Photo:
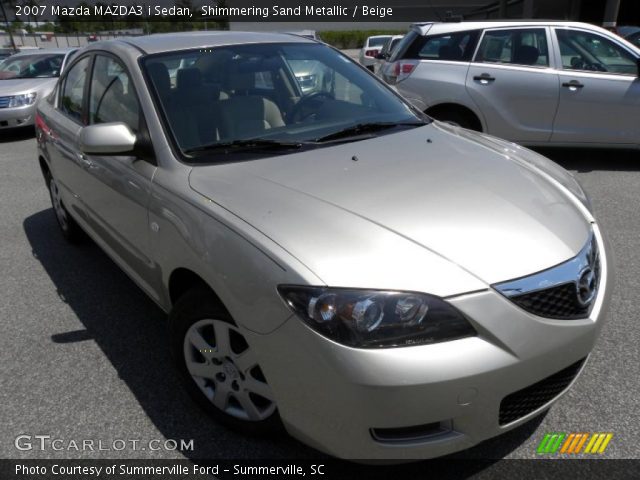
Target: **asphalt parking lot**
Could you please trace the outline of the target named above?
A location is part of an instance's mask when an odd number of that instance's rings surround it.
[[[2,299],[0,309],[0,458],[130,457],[145,458],[310,458],[322,455],[288,437],[262,439],[248,438],[221,428],[198,410],[182,390],[170,364],[164,314],[91,242],[74,248],[64,242],[58,230],[37,163],[33,131],[0,132],[0,254]],[[614,251],[617,270],[615,290],[608,322],[585,371],[574,387],[545,417],[459,455],[468,458],[535,458],[536,446],[545,432],[612,432],[614,436],[605,455],[610,458],[639,458],[640,429],[640,348],[640,316],[636,310],[640,297],[640,152],[568,150],[548,150],[543,152],[575,173],[591,197],[597,215]],[[107,451],[88,453],[16,450],[14,440],[19,434],[44,435],[65,439],[101,439],[109,443],[114,439],[194,439],[193,452],[139,450]]]

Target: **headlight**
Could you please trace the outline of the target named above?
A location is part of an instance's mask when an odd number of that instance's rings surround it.
[[[12,96],[8,98],[10,98],[8,106],[9,108],[14,107],[19,107],[24,106],[31,105],[35,102],[37,94],[36,92],[31,92],[31,93]]]
[[[310,327],[325,336],[341,344],[358,348],[397,347],[433,343],[476,335],[476,331],[458,310],[438,297],[420,293],[282,285],[277,289],[289,307]]]

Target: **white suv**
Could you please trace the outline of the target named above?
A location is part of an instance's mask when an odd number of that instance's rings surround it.
[[[529,145],[573,145],[637,147],[640,142],[640,49],[621,38],[599,27],[576,22],[462,22],[415,24],[394,52],[381,76],[412,102],[434,118]]]

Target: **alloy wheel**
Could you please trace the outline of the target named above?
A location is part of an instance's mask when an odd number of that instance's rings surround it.
[[[186,367],[193,380],[209,401],[221,411],[240,420],[253,421],[265,420],[275,412],[276,405],[271,391],[253,353],[237,327],[225,321],[212,319],[204,319],[196,322],[188,329],[185,335],[183,345],[184,358]]]

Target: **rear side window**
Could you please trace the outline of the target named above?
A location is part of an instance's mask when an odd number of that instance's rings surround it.
[[[82,124],[83,122],[82,114],[83,108],[83,97],[87,76],[90,59],[89,57],[85,57],[73,66],[68,72],[65,79],[60,100],[59,109],[71,118]]]
[[[530,66],[549,66],[549,60],[546,30],[540,27],[539,29],[518,29],[486,31],[478,49],[475,62],[512,64]]]
[[[407,50],[403,58],[413,59],[434,60],[461,61],[467,62],[471,60],[479,35],[479,31],[466,31],[441,35],[427,36],[426,37],[418,36]]]

